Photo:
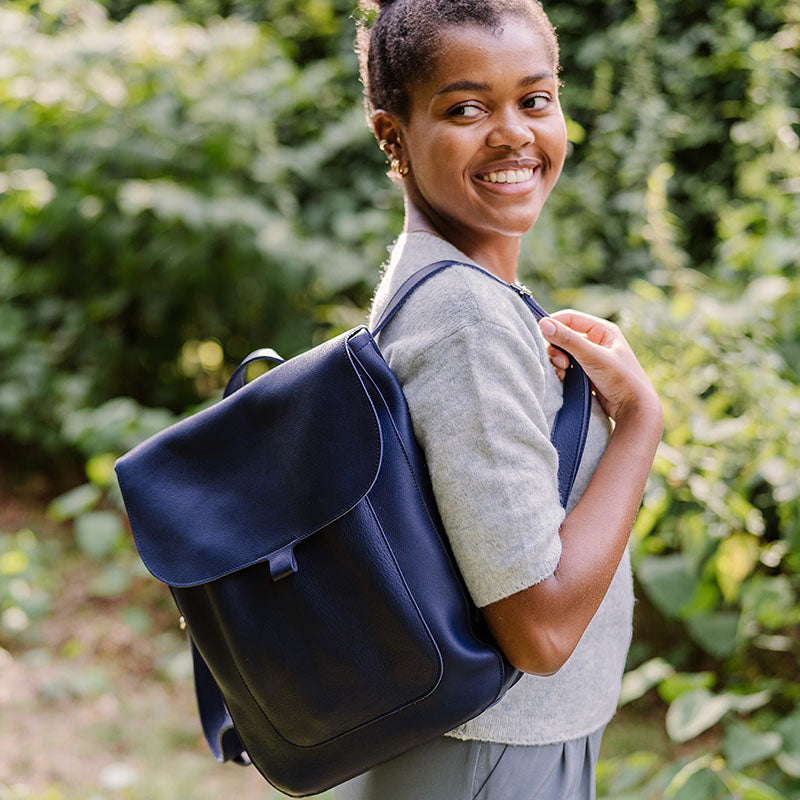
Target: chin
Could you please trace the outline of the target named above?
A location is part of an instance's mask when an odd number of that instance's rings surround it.
[[[475,227],[490,229],[496,233],[508,236],[520,236],[528,232],[538,220],[543,206],[538,203],[527,207],[493,208],[488,209],[484,207],[483,224]]]
[[[539,213],[521,216],[506,217],[501,220],[498,220],[496,225],[491,226],[494,232],[505,236],[514,237],[518,237],[524,235],[534,226],[538,219]]]

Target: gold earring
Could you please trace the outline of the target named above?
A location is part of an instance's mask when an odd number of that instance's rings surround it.
[[[404,178],[408,174],[409,170],[409,166],[407,164],[401,165],[399,160],[395,158],[391,162],[391,170],[395,172],[400,178]]]
[[[388,147],[388,141],[382,138],[379,142],[379,147],[381,151],[388,155],[387,149]]]

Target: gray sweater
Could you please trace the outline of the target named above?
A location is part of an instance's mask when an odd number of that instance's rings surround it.
[[[532,311],[516,293],[474,269],[456,266],[441,272],[419,287],[379,336],[380,348],[404,389],[416,435],[426,457],[439,510],[457,562],[475,603],[482,607],[552,576],[561,555],[559,529],[565,515],[559,504],[557,486],[557,454],[549,439],[551,426],[562,403],[562,386],[547,358],[546,344]],[[631,633],[633,596],[629,557],[627,549],[609,590],[571,658],[556,675],[548,677],[524,676],[497,705],[448,734],[457,738],[527,745],[564,741],[586,735],[607,723],[614,713]],[[370,320],[373,324],[399,285],[418,269],[441,258],[475,263],[442,238],[424,232],[400,235],[375,294]],[[570,501],[570,509],[582,494],[608,442],[610,423],[595,401],[584,454]]]

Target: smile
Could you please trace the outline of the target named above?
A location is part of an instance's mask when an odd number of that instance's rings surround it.
[[[500,183],[515,184],[527,182],[533,177],[535,170],[530,168],[511,170],[504,170],[493,172],[480,174],[476,176],[480,181],[491,183]]]

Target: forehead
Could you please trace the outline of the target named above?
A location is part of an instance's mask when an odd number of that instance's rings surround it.
[[[447,26],[438,32],[435,53],[435,61],[426,77],[416,88],[424,94],[434,94],[453,82],[463,81],[495,84],[508,82],[515,83],[526,76],[547,74],[555,78],[555,68],[541,35],[531,23],[521,18],[507,16],[502,21],[500,28],[495,29],[474,25]]]

